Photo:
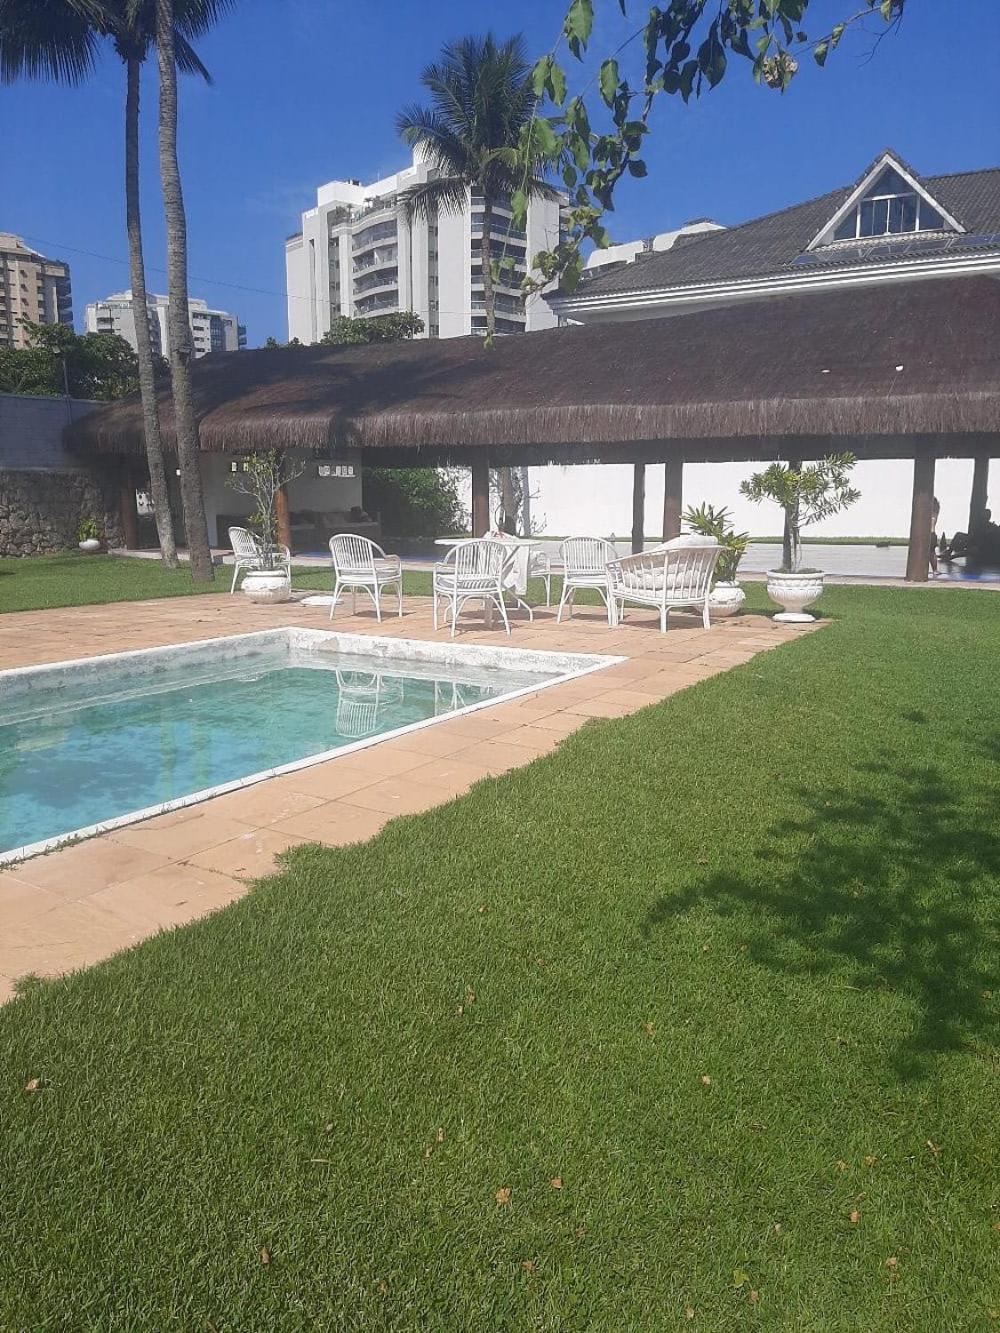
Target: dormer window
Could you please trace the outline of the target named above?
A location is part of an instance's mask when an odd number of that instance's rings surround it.
[[[840,242],[877,241],[882,238],[941,233],[962,235],[965,230],[961,222],[937,199],[933,197],[920,179],[903,162],[887,152],[875,161],[834,214],[830,216],[806,247],[806,253]]]
[[[836,227],[832,239],[838,241],[944,229],[946,224],[940,213],[894,169],[887,168]]]

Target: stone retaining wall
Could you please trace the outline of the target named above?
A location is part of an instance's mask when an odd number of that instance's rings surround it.
[[[27,556],[56,552],[77,546],[79,524],[86,518],[94,518],[102,528],[108,547],[123,545],[118,512],[118,489],[113,475],[96,472],[72,471],[0,470],[0,556]]]

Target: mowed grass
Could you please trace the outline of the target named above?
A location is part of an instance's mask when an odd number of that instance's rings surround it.
[[[186,566],[167,571],[155,560],[73,553],[59,555],[0,560],[0,613],[213,593],[229,593],[232,580],[232,566],[216,567],[212,583],[194,583]],[[331,593],[333,578],[329,567],[293,566],[293,587]],[[404,570],[404,594],[431,596],[431,576],[428,572]],[[536,603],[544,601],[544,588],[540,579],[532,579],[528,599]],[[554,594],[558,596],[557,582],[553,582]],[[386,606],[393,595],[386,594]]]
[[[194,583],[186,565],[172,571],[163,569],[158,561],[114,556],[68,553],[60,555],[0,560],[0,613],[213,593],[229,593],[232,581],[232,566],[216,567],[212,583]],[[332,591],[333,579],[330,567],[293,566],[293,588],[328,593]],[[406,596],[431,596],[432,580],[430,571],[404,570],[403,588]],[[535,605],[544,603],[544,586],[541,579],[530,579],[527,600]],[[761,589],[748,584],[748,596],[756,609],[771,605]],[[598,602],[598,595],[584,592],[576,595],[578,604]],[[552,579],[552,597],[558,601],[561,584],[560,579]],[[383,594],[384,607],[391,608],[394,593]],[[359,593],[359,609],[367,604],[365,596]],[[349,597],[343,604],[346,610],[350,605]]]
[[[831,589],[822,603],[833,624],[624,720],[590,724],[552,755],[350,850],[301,849],[240,904],[69,979],[35,986],[0,1012],[0,1327],[16,1330],[634,1330],[972,1330],[993,1328],[1000,1301],[998,962],[1000,739],[996,702],[1000,599],[976,591]]]

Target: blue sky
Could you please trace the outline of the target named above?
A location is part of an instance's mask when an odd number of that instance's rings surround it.
[[[533,56],[550,48],[558,31],[565,0],[363,0],[245,0],[198,48],[215,81],[210,88],[186,78],[181,93],[181,154],[189,222],[191,293],[242,316],[252,345],[286,334],[283,243],[321,182],[340,177],[374,178],[400,168],[408,158],[393,129],[398,107],[420,97],[419,72],[446,39],[492,27],[500,36],[523,30]],[[903,27],[875,47],[876,24],[848,38],[823,71],[808,65],[785,96],[756,87],[744,62],[734,61],[721,87],[689,106],[663,97],[649,142],[649,178],[624,184],[609,227],[615,240],[647,235],[704,215],[731,224],[853,181],[883,146],[892,145],[922,174],[1000,165],[1000,103],[989,63],[967,59],[972,34],[992,32],[996,0],[963,0],[961,33],[943,19],[940,0],[911,0]],[[128,286],[123,217],[121,171],[122,69],[110,55],[90,83],[78,89],[26,84],[0,88],[5,165],[0,228],[22,234],[37,248],[71,262],[77,326],[86,302]],[[156,182],[155,81],[145,84],[144,212],[150,289],[165,289],[163,235]],[[642,19],[644,6],[633,1],[631,26],[619,17],[617,0],[596,0],[595,57],[609,54]],[[816,32],[858,7],[854,0],[814,0]]]

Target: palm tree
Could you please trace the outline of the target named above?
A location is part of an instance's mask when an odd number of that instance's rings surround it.
[[[174,568],[177,559],[156,397],[155,370],[148,320],[139,197],[139,74],[155,33],[155,6],[153,0],[0,0],[0,79],[7,83],[23,76],[77,83],[92,72],[99,40],[110,35],[126,68],[125,136],[125,191],[132,299],[147,459],[160,548],[164,565]],[[176,15],[175,49],[181,69],[210,78],[187,39],[203,34],[215,19],[224,0],[183,0]]]
[[[495,300],[492,236],[494,211],[519,189],[530,197],[556,197],[556,191],[537,174],[542,168],[541,156],[530,162],[527,175],[519,150],[523,131],[533,117],[535,101],[523,36],[517,35],[499,45],[491,33],[482,38],[468,37],[444,46],[439,61],[425,68],[420,80],[431,96],[431,106],[408,106],[397,117],[397,129],[410,147],[421,147],[435,174],[428,182],[405,193],[401,201],[407,216],[431,217],[439,209],[454,212],[466,208],[470,191],[481,195],[483,202],[481,261],[487,345],[491,345],[495,334]],[[515,523],[515,491],[509,467],[499,469],[504,528]]]
[[[139,109],[141,68],[156,37],[156,0],[103,0],[104,7],[111,10],[115,49],[126,68],[125,162],[126,218],[129,249],[133,318],[136,336],[140,387],[151,489],[163,562],[173,568],[177,560],[156,396],[155,367],[149,328],[140,210],[139,177]],[[184,72],[198,74],[208,83],[212,79],[188,40],[203,35],[215,21],[226,0],[181,0],[174,12],[174,41],[177,64]]]
[[[213,575],[199,459],[198,425],[195,412],[191,367],[194,353],[190,323],[187,272],[187,230],[177,151],[177,82],[178,54],[174,0],[155,0],[155,37],[159,74],[159,159],[167,238],[168,300],[168,336],[177,450],[186,535],[192,578],[197,582],[211,582]],[[231,0],[202,0],[213,22]]]

